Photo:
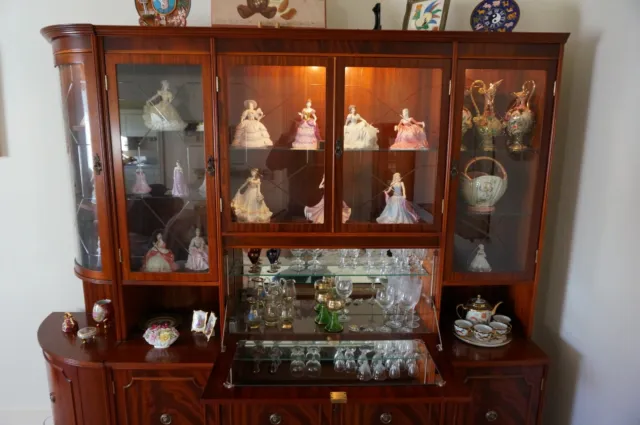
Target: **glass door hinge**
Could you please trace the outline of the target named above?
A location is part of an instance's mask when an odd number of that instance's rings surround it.
[[[121,263],[123,262],[122,251],[119,247],[118,251],[119,261]]]
[[[112,381],[112,392],[115,396],[116,392],[115,383],[116,382]]]
[[[216,92],[219,92],[219,78],[220,77],[216,76],[215,81],[216,88]]]
[[[108,91],[108,76],[106,75],[104,76],[105,86],[105,91]]]
[[[557,81],[554,81],[553,90],[553,96],[556,96],[556,89]]]
[[[537,264],[538,263],[539,251],[540,250],[536,250],[535,255],[535,264]]]
[[[444,205],[445,207],[444,199],[442,199],[441,204],[441,213],[444,214]]]
[[[544,388],[545,380],[546,379],[542,378],[540,387],[540,391],[542,392]]]
[[[220,212],[224,211],[223,210],[223,201],[221,197],[220,199]]]
[[[451,94],[451,90],[452,84],[451,80],[449,80],[449,97]]]

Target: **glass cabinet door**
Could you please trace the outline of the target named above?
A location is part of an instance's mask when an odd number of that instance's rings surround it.
[[[67,150],[72,180],[74,187],[74,208],[76,216],[77,238],[76,264],[83,276],[100,279],[108,279],[110,275],[110,267],[107,263],[111,257],[102,253],[110,252],[107,212],[105,206],[104,169],[103,156],[100,147],[100,128],[98,111],[90,109],[98,104],[95,80],[91,55],[78,55],[78,62],[59,65],[63,109]]]
[[[528,280],[533,278],[538,244],[549,149],[553,101],[553,82],[556,70],[556,62],[508,61],[461,61],[457,82],[458,99],[454,143],[451,197],[449,243],[446,281],[457,282],[472,280]]]
[[[342,231],[405,232],[432,231],[440,227],[443,193],[443,172],[445,164],[449,99],[450,62],[443,60],[376,58],[349,58],[339,60],[337,83],[339,90],[336,112],[336,203],[335,220]]]
[[[215,190],[215,166],[212,145],[211,75],[208,57],[167,57],[159,58],[124,55],[108,57],[109,97],[119,219],[125,280],[177,280],[187,282],[211,281],[217,270],[214,212],[218,202],[210,199]]]
[[[294,231],[325,231],[331,228],[331,196],[332,178],[330,164],[332,152],[332,136],[333,74],[327,58],[264,56],[233,56],[221,55],[218,61],[219,92],[218,97],[219,129],[219,143],[221,151],[223,230],[227,232]]]

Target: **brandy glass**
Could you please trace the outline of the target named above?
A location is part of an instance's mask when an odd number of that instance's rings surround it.
[[[275,273],[281,268],[277,265],[277,261],[280,255],[281,249],[271,248],[266,251],[266,255],[270,265],[269,273]]]
[[[249,259],[252,264],[252,266],[249,270],[250,273],[257,273],[260,271],[260,267],[258,265],[260,258],[261,253],[261,249],[259,248],[253,248],[249,250],[247,255]]]

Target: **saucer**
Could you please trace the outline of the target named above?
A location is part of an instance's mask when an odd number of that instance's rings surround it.
[[[510,333],[502,336],[495,337],[487,341],[483,341],[479,340],[472,335],[464,336],[460,336],[454,331],[455,336],[462,341],[475,346],[489,348],[500,347],[504,346],[508,344],[512,341],[512,337]]]

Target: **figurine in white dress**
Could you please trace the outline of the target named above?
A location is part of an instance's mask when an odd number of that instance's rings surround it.
[[[475,255],[469,265],[469,271],[474,272],[491,272],[492,269],[487,259],[487,256],[483,244],[479,244],[475,251]]]
[[[355,105],[351,105],[349,108],[349,113],[347,116],[344,128],[344,147],[346,150],[369,149],[376,150],[380,148],[377,143],[379,130],[371,125],[363,118],[358,114]]]
[[[178,266],[174,260],[174,255],[171,250],[167,249],[161,233],[156,234],[156,240],[151,248],[145,256],[142,271],[145,272],[170,272],[178,270]]]
[[[201,236],[201,232],[200,228],[195,228],[195,237],[190,241],[188,259],[185,268],[194,271],[205,271],[209,269],[209,256],[208,247],[205,239]]]
[[[260,121],[264,116],[263,111],[257,107],[257,102],[253,100],[247,100],[244,102],[245,110],[241,117],[240,122],[236,128],[234,139],[232,143],[232,147],[249,148],[266,148],[274,145],[266,128]]]
[[[386,200],[386,205],[381,215],[377,218],[377,222],[381,224],[412,224],[417,223],[419,219],[413,208],[406,198],[406,189],[401,177],[400,173],[394,173],[390,186],[384,191]],[[389,195],[390,192],[394,192],[392,196]]]
[[[142,168],[138,166],[135,173],[136,175],[136,180],[134,185],[130,191],[134,194],[142,195],[150,193],[153,189],[147,184],[146,176]]]
[[[304,213],[306,218],[313,223],[318,224],[324,224],[324,217],[325,213],[324,208],[324,195],[318,204],[312,207],[305,206]],[[351,213],[351,209],[343,200],[342,217],[342,223],[346,223],[346,222],[350,217]],[[325,179],[324,174],[322,180],[319,186],[320,189],[324,189]]]
[[[175,197],[186,198],[189,196],[189,189],[186,183],[183,171],[179,161],[176,161],[176,166],[174,167],[172,195]]]
[[[178,112],[172,104],[173,100],[173,95],[169,89],[169,83],[166,79],[161,82],[162,87],[154,96],[147,100],[146,104],[143,109],[143,119],[145,124],[149,129],[159,131],[179,131],[184,130],[187,125],[182,119]],[[157,103],[152,103],[158,98],[162,99]]]
[[[251,175],[238,190],[231,202],[231,206],[239,222],[256,223],[269,223],[272,213],[264,202],[264,197],[261,192],[261,180],[259,175],[259,171],[256,167],[250,170]]]

